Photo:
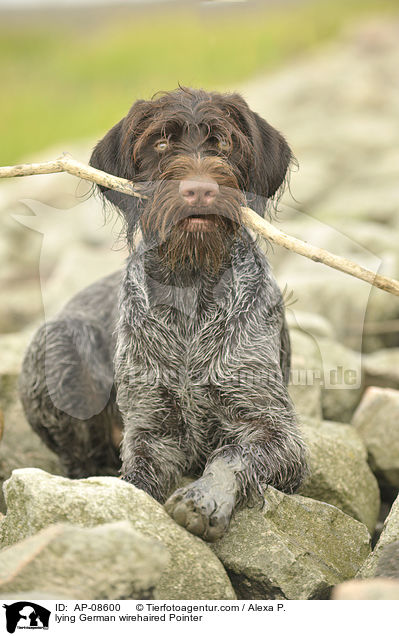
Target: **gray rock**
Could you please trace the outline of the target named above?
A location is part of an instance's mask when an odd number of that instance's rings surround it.
[[[323,200],[322,206],[317,206],[318,218],[334,223],[341,216],[345,217],[350,209],[352,218],[356,218],[360,221],[373,221],[383,223],[389,223],[394,217],[397,210],[397,203],[399,195],[399,187],[397,179],[386,176],[384,180],[376,181],[371,179],[367,182],[359,183],[354,188],[353,183],[342,186]],[[368,122],[364,122],[363,137],[359,134],[359,141],[373,138],[371,131],[367,129]],[[376,130],[378,136],[381,132]]]
[[[399,600],[399,581],[395,581],[388,579],[375,578],[367,580],[355,580],[347,581],[333,588],[331,599],[334,600]]]
[[[72,298],[77,293],[99,279],[115,272],[123,267],[125,254],[114,250],[108,245],[107,249],[75,244],[70,246],[68,250],[63,254],[53,271],[49,282],[43,289],[43,300],[46,319],[51,318],[62,309],[68,299]]]
[[[62,471],[58,457],[51,451],[47,447],[35,433],[27,422],[20,403],[16,397],[8,406],[4,414],[4,435],[0,442],[0,488],[4,481],[10,477],[12,470],[33,465],[51,473],[62,474]],[[0,490],[0,511],[4,512],[6,508],[3,496],[2,490]]]
[[[365,578],[375,577],[377,572],[381,572],[380,565],[382,559],[382,567],[387,557],[386,548],[399,540],[399,496],[393,504],[390,512],[384,523],[383,529],[380,537],[373,551],[369,556],[358,573],[358,577]]]
[[[376,569],[376,576],[381,577],[394,578],[399,580],[399,540],[392,543],[387,544],[382,548],[378,563]]]
[[[334,338],[334,330],[332,325],[325,317],[318,314],[304,311],[294,310],[288,307],[286,313],[287,324],[290,329],[297,329],[312,336],[321,337]]]
[[[4,435],[0,442],[0,485],[10,476],[12,469],[34,465],[50,472],[60,473],[61,469],[58,458],[44,444],[27,423],[19,400],[17,384],[23,357],[31,336],[31,329],[23,332],[0,335],[0,407],[4,412]],[[0,490],[0,511],[4,511],[6,507]]]
[[[366,342],[368,352],[386,346],[393,346],[392,337],[389,339],[387,334],[368,333],[364,327],[371,323],[374,326],[382,321],[397,320],[399,316],[399,307],[395,296],[389,294],[353,277],[344,274],[327,267],[323,267],[298,255],[291,254],[283,260],[275,272],[281,288],[287,287],[294,292],[295,304],[295,313],[309,310],[327,319],[333,327],[335,333],[342,344],[358,352],[363,350]],[[342,245],[346,237],[342,233],[338,233],[334,241],[324,241],[325,235],[319,238],[320,232],[297,232],[291,232],[310,243],[346,257],[373,271],[397,278],[396,264],[390,253],[370,253],[359,246],[360,254],[355,250],[356,244],[349,245],[347,251]],[[283,229],[290,233],[289,224]],[[374,348],[369,346],[369,340]]]
[[[159,543],[136,532],[128,521],[121,521],[89,528],[85,528],[64,524],[51,525],[36,534],[0,551],[0,594],[6,594],[28,592],[41,584],[41,594],[51,593],[55,599],[60,594],[66,598],[91,599],[153,598],[153,591],[169,559],[168,551]]]
[[[324,338],[319,338],[318,343],[323,364],[323,370],[324,384],[322,390],[322,410],[324,419],[345,422],[349,422],[363,392],[363,380],[360,354],[332,340]]]
[[[366,386],[378,386],[388,388],[399,389],[399,348],[390,348],[380,350],[368,355],[364,356],[363,362],[363,366],[365,374],[365,382]]]
[[[228,572],[239,598],[252,599],[304,599],[327,598],[331,587],[345,579],[353,577],[370,552],[369,533],[364,525],[346,515],[336,507],[297,495],[286,495],[269,486],[266,493],[264,510],[246,508],[236,514],[226,535],[212,546]]]
[[[29,332],[13,333],[0,335],[0,403],[4,409],[13,401],[15,401],[17,394],[17,383],[24,354],[32,334]]]
[[[316,385],[317,384],[309,385],[298,383],[293,383],[292,381],[288,388],[291,399],[295,407],[295,410],[298,415],[320,419],[322,418],[321,399],[321,391],[320,386]],[[293,368],[293,373],[297,373],[298,367]]]
[[[375,332],[375,329],[380,323],[392,321],[396,322],[399,318],[399,305],[395,296],[375,287],[371,287],[370,294],[364,319],[365,325],[365,346],[363,350],[369,353],[386,346],[390,347],[397,346],[398,342],[397,337],[397,331],[393,333]],[[394,269],[381,267],[379,273],[394,278],[399,278]],[[372,328],[369,335],[367,329],[369,326]],[[367,345],[370,340],[371,346]]]
[[[315,339],[310,335],[298,329],[292,329],[290,333],[292,352],[289,393],[294,404],[296,412],[301,416],[312,417],[321,419],[322,415],[321,398],[321,362],[318,348]]]
[[[300,490],[301,495],[334,505],[350,516],[365,524],[372,536],[375,529],[380,507],[380,495],[377,481],[367,463],[367,451],[359,436],[350,425],[324,421],[311,424],[309,420],[307,424],[302,425],[303,434],[309,450],[310,475]]]
[[[354,351],[329,338],[317,337],[294,328],[290,333],[292,346],[292,364],[290,388],[290,393],[299,414],[311,417],[322,418],[337,421],[348,422],[360,399],[363,389],[363,380],[360,355]]]
[[[31,280],[17,284],[10,282],[3,284],[0,290],[0,333],[12,333],[25,327],[42,316],[42,299],[39,280]]]
[[[399,487],[399,391],[374,387],[368,387],[352,419],[352,423],[363,440],[368,450],[370,467],[382,482],[394,487]]]
[[[43,471],[31,468],[16,470],[4,485],[8,513],[0,525],[0,540],[3,545],[9,545],[25,538],[54,523],[67,521],[80,526],[89,527],[120,520],[129,520],[136,531],[158,541],[168,549],[171,558],[156,587],[155,594],[158,598],[169,599],[230,599],[236,597],[224,569],[207,544],[187,532],[172,520],[161,505],[144,492],[125,482],[113,477],[96,477],[80,480],[72,480],[47,474]]]

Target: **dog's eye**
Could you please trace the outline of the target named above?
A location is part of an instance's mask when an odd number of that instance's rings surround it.
[[[169,140],[167,139],[159,139],[155,144],[155,149],[159,152],[164,152],[169,146]]]
[[[231,143],[226,139],[219,139],[217,143],[217,147],[223,152],[227,152],[231,150]]]

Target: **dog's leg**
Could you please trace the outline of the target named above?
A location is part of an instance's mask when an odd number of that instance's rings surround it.
[[[221,429],[225,432],[219,446],[210,457],[202,477],[188,486],[179,489],[166,501],[166,509],[178,523],[208,541],[214,541],[221,537],[227,529],[234,509],[250,501],[261,500],[268,484],[290,494],[297,489],[307,472],[306,451],[298,430],[290,400],[285,386],[280,382],[274,387],[269,384],[267,394],[263,396],[265,406],[261,409],[262,389],[258,387],[260,398],[251,404],[248,393],[240,395],[239,391],[220,390],[221,402],[229,395],[228,418],[221,416]],[[241,413],[241,419],[234,417],[234,413]]]
[[[227,457],[219,457],[209,462],[201,478],[190,484],[177,490],[170,496],[165,505],[166,510],[175,521],[193,534],[197,535],[210,542],[215,541],[221,537],[227,529],[239,496],[239,484],[236,473],[245,470],[245,465],[241,460],[235,461],[232,457],[230,462]]]
[[[161,387],[143,386],[139,389],[129,390],[121,383],[118,387],[118,404],[123,414],[124,424],[124,436],[122,444],[122,478],[130,483],[143,490],[162,503],[173,490],[187,467],[190,454],[186,428],[181,420],[175,403],[167,390]]]
[[[52,321],[41,327],[35,336],[26,354],[20,379],[20,391],[22,403],[29,423],[51,450],[58,454],[67,475],[73,479],[104,474],[117,474],[120,463],[116,446],[112,441],[113,428],[118,426],[120,419],[112,389],[112,365],[109,361],[102,332],[94,325],[77,319],[66,318]]]
[[[176,522],[185,527],[191,532],[208,541],[214,541],[220,538],[226,531],[235,508],[252,499],[260,498],[269,484],[290,493],[299,486],[306,471],[304,448],[299,441],[295,445],[290,435],[290,448],[280,440],[271,440],[266,444],[234,444],[222,447],[211,457],[201,478],[189,485],[175,491],[166,503],[166,509]]]

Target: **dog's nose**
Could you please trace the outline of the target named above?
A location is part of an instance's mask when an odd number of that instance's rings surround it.
[[[179,185],[179,193],[189,205],[201,205],[206,206],[211,205],[213,201],[219,192],[219,186],[215,181],[208,179],[193,178],[191,179],[182,180]]]

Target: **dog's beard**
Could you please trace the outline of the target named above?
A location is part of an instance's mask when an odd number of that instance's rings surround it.
[[[241,225],[241,207],[243,203],[243,196],[239,189],[221,185],[217,197],[211,206],[196,207],[188,205],[178,194],[178,181],[160,182],[153,195],[151,204],[147,207],[141,219],[141,228],[146,241],[157,244],[159,255],[171,271],[199,269],[211,273],[218,273],[222,266],[228,259],[232,244]],[[196,222],[191,218],[196,216]]]
[[[177,226],[173,228],[168,239],[158,247],[162,258],[166,260],[169,268],[174,271],[180,269],[199,269],[211,273],[218,273],[223,263],[227,262],[235,232],[232,222],[222,217],[215,216],[210,222],[212,226],[204,232],[200,229],[187,231]]]

